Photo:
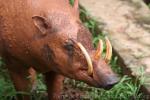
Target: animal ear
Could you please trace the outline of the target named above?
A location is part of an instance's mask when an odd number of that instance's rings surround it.
[[[46,34],[48,28],[48,24],[46,20],[46,18],[39,16],[33,16],[32,18],[35,26],[43,33],[41,34]]]
[[[73,6],[76,11],[78,11],[79,5],[79,0],[74,0],[74,5]]]

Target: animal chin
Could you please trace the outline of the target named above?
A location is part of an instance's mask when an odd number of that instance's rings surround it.
[[[97,87],[101,87],[100,86],[97,81],[92,77],[94,76],[90,76],[86,70],[83,70],[78,73],[77,74],[77,79],[86,83],[91,86]]]

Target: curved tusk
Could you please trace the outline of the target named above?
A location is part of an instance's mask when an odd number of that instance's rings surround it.
[[[97,50],[96,50],[94,58],[97,60],[99,60],[102,54],[103,50],[103,42],[100,38],[98,45]]]
[[[88,53],[81,43],[77,43],[77,44],[83,53],[85,57],[88,64],[88,74],[91,75],[93,74],[93,68],[92,61]]]
[[[106,52],[105,61],[107,62],[111,60],[112,54],[112,47],[110,42],[108,38],[106,37],[105,36],[106,46]]]

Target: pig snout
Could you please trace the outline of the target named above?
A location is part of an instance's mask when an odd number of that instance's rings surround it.
[[[112,88],[114,85],[118,83],[119,79],[117,75],[112,71],[111,67],[110,67],[108,62],[111,60],[112,54],[112,47],[110,42],[108,38],[106,37],[105,36],[106,50],[105,58],[102,57],[103,47],[103,42],[100,38],[97,49],[94,53],[92,57],[92,68],[89,67],[89,69],[93,69],[91,70],[92,74],[88,74],[92,76],[93,80],[95,80],[95,83],[97,83],[97,87],[101,88],[108,89]]]
[[[112,47],[108,38],[107,37],[105,38],[106,44],[106,53],[105,58],[102,58],[103,46],[103,42],[100,38],[98,45],[97,50],[95,50],[90,53],[91,54],[90,56],[84,47],[81,43],[78,43],[78,45],[85,57],[87,62],[88,67],[87,74],[88,74],[87,78],[88,79],[84,81],[91,85],[99,88],[110,89],[116,84],[118,83],[119,79],[117,75],[112,71],[111,67],[110,67],[108,62],[111,60],[112,54]],[[86,81],[90,79],[89,78],[88,76],[90,76],[91,80],[90,81]],[[86,79],[82,77],[84,79],[82,80]],[[81,76],[83,76],[82,74]]]
[[[102,87],[105,87],[103,88],[107,90],[110,89],[119,82],[119,78],[115,75],[111,75],[113,76],[109,76],[107,82],[106,80],[106,84]]]
[[[102,61],[100,61],[98,65],[99,66],[94,66],[93,75],[93,79],[97,82],[98,86],[97,87],[106,89],[106,90],[110,89],[116,84],[119,82],[119,77],[114,73],[113,72],[109,66],[108,65],[104,65],[106,64]]]

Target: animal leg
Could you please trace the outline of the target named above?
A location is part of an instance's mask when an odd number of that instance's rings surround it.
[[[16,91],[20,92],[24,92],[28,94],[18,94],[17,97],[18,100],[30,100],[30,94],[29,96],[31,89],[32,91],[32,87],[33,83],[35,83],[34,81],[35,77],[35,73],[32,72],[34,71],[30,69],[32,68],[27,68],[21,64],[14,62],[12,62],[6,65],[9,71],[10,75],[11,78],[14,84]]]
[[[45,74],[45,78],[47,87],[49,89],[47,89],[49,100],[60,100],[61,98],[61,91],[63,87],[63,84],[64,76],[61,75],[54,72],[49,72]]]

